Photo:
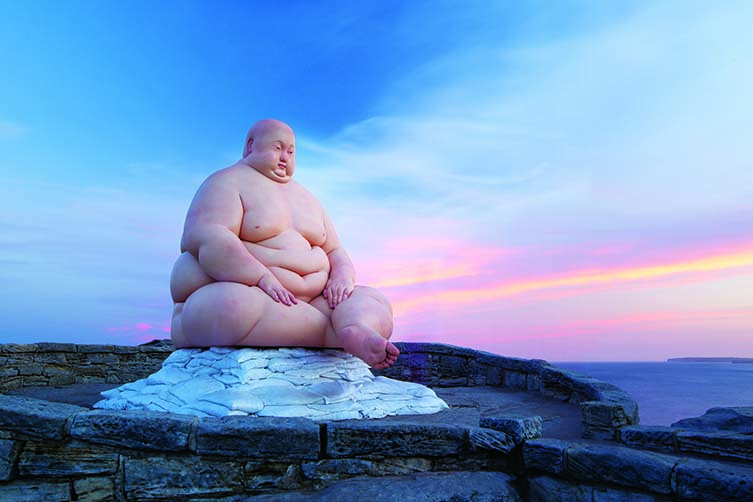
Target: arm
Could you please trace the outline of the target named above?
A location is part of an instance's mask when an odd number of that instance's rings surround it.
[[[323,295],[328,301],[330,308],[334,308],[340,303],[349,297],[354,288],[355,278],[355,269],[346,251],[342,245],[331,221],[325,211],[324,216],[325,230],[327,238],[322,248],[327,254],[330,264],[330,276],[324,290]]]
[[[294,296],[285,290],[268,269],[248,252],[239,237],[243,214],[243,208],[238,191],[233,188],[231,182],[220,173],[216,173],[206,180],[199,189],[188,211],[180,248],[196,256],[202,269],[211,277],[218,281],[235,282],[252,286],[257,285],[275,300],[287,304],[296,303]]]

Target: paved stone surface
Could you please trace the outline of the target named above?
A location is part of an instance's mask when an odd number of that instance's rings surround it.
[[[494,387],[482,387],[466,387],[434,388],[435,393],[451,407],[447,409],[431,415],[408,415],[400,417],[387,417],[378,419],[379,422],[404,421],[409,419],[411,423],[424,424],[451,424],[478,427],[481,417],[508,416],[530,416],[537,415],[542,417],[542,438],[577,439],[583,435],[582,417],[579,406],[533,392],[519,391]],[[111,383],[107,385],[76,385],[68,387],[50,388],[30,388],[18,389],[9,393],[56,402],[77,404],[90,407],[100,398],[99,391],[117,387]]]
[[[514,477],[502,473],[482,472],[457,472],[453,473],[423,473],[407,476],[372,479],[354,479],[340,482],[317,492],[282,493],[235,499],[239,501],[260,502],[269,501],[292,502],[334,501],[375,500],[382,502],[403,502],[411,500],[419,500],[426,502],[452,501],[457,502],[522,502],[523,500],[514,486]]]

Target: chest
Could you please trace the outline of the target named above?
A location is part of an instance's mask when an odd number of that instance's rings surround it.
[[[252,193],[240,194],[244,207],[244,214],[241,229],[241,239],[251,242],[259,242],[277,237],[286,232],[293,231],[305,238],[311,246],[321,246],[326,239],[324,224],[323,212],[317,200],[307,191],[300,189],[279,189],[273,186],[260,190],[256,190]]]

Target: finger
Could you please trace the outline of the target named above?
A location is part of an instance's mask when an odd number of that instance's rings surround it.
[[[291,293],[289,293],[292,304],[298,304],[297,298]]]
[[[328,297],[328,291],[329,290],[325,289],[322,294],[322,295],[326,300]]]

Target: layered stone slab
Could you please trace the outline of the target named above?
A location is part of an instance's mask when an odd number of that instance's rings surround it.
[[[209,349],[178,349],[165,360],[160,370],[146,378],[102,393],[105,399],[95,404],[94,408],[146,410],[195,415],[201,417],[245,416],[302,417],[318,420],[336,420],[370,418],[380,418],[391,415],[426,414],[438,412],[448,407],[431,389],[419,384],[374,376],[363,361],[339,350],[323,350],[296,348],[267,349],[214,347]]]

